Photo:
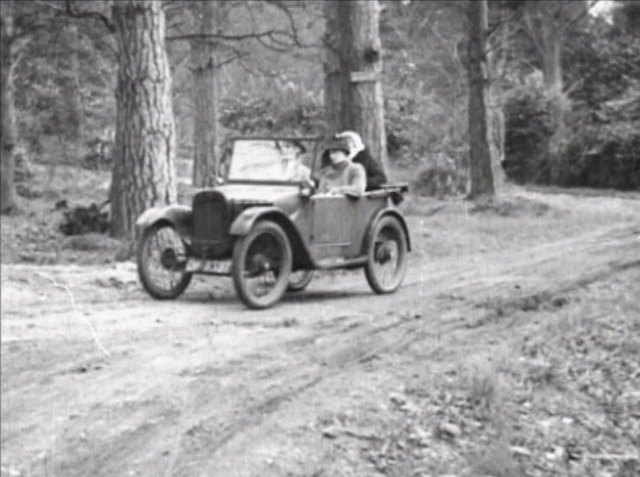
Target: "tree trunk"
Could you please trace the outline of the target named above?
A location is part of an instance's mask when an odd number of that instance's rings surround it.
[[[1,72],[0,87],[0,112],[1,116],[0,149],[1,158],[0,163],[1,168],[0,173],[1,182],[0,189],[0,212],[7,215],[16,209],[14,185],[15,164],[16,126],[13,72],[16,60],[14,39],[13,2],[9,1],[4,4],[3,13],[0,17],[1,26],[0,65]]]
[[[562,94],[563,90],[563,82],[561,60],[561,40],[558,38],[559,34],[549,31],[544,34],[547,38],[544,49],[543,62],[543,72],[545,87],[551,97],[556,98]]]
[[[70,22],[65,28],[63,40],[63,44],[69,53],[69,75],[62,88],[61,94],[65,111],[64,117],[66,122],[65,128],[66,133],[65,142],[70,146],[64,149],[67,159],[75,162],[81,159],[84,140],[83,131],[84,114],[80,86],[81,82],[78,52],[80,46],[77,26]]]
[[[574,5],[568,2],[554,0],[543,2],[530,0],[525,3],[523,20],[527,33],[532,40],[540,56],[545,88],[554,105],[559,131],[564,123],[564,112],[568,107],[564,91],[562,65],[562,47],[564,39],[564,31],[572,20],[581,14],[586,5],[576,1]]]
[[[379,159],[386,170],[387,161],[386,138],[384,123],[384,114],[381,78],[382,67],[381,46],[379,35],[379,18],[380,8],[377,0],[359,0],[355,1],[325,1],[326,34],[325,39],[325,107],[327,123],[331,133],[346,129],[358,132],[374,158]]]
[[[349,62],[351,37],[349,17],[351,8],[350,2],[328,1],[324,3],[325,28],[324,95],[325,115],[328,128],[328,133],[332,134],[350,128],[352,124],[349,95]]]
[[[113,15],[118,46],[118,75],[116,91],[116,102],[117,106],[113,177],[111,191],[112,235],[116,237],[135,239],[135,220],[147,208],[176,202],[176,182],[174,161],[176,148],[176,138],[171,93],[171,76],[165,45],[165,18],[160,1],[128,0],[114,2]]]
[[[191,67],[193,82],[193,98],[195,110],[193,130],[193,141],[194,157],[192,182],[195,187],[202,187],[212,185],[211,181],[215,179],[218,168],[218,117],[219,113],[218,74],[215,62],[215,46],[211,44],[209,40],[194,40],[191,44]],[[215,10],[221,8],[219,4],[208,1],[196,3],[196,11],[200,20],[199,33],[212,33],[216,27]]]
[[[505,67],[506,53],[509,47],[509,24],[505,22],[504,9],[498,8],[498,26],[492,43],[487,45],[487,62],[489,74],[488,95],[489,123],[488,121],[489,142],[491,157],[492,172],[494,181],[494,189],[498,193],[502,190],[506,181],[506,175],[502,166],[504,160],[505,138],[505,121],[503,109],[503,93],[501,85],[505,74]]]
[[[382,73],[382,49],[379,34],[379,21],[380,7],[377,0],[359,0],[350,3],[351,7],[352,41],[350,59],[350,64],[352,69],[350,98],[353,118],[353,129],[359,133],[373,156],[381,161],[383,167],[387,169],[387,157],[386,138],[384,120],[384,108],[381,77]],[[357,75],[352,74],[357,71]]]
[[[494,187],[487,125],[488,121],[486,104],[487,84],[487,68],[485,50],[487,26],[487,0],[468,1],[468,22],[469,34],[468,51],[469,111],[470,186],[469,198],[474,199],[484,196],[494,196]]]

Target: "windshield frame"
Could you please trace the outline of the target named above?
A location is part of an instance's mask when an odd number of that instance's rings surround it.
[[[235,136],[226,141],[228,162],[220,167],[224,167],[222,176],[225,184],[249,184],[272,185],[285,185],[298,186],[306,182],[303,180],[291,180],[257,179],[230,178],[230,172],[232,169],[236,142],[243,141],[271,141],[275,143],[277,141],[300,141],[311,147],[306,153],[311,155],[311,160],[309,165],[312,178],[319,158],[319,152],[322,142],[322,137],[318,136]]]

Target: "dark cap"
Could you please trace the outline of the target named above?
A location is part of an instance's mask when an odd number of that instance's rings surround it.
[[[283,144],[289,144],[295,146],[301,152],[299,153],[304,153],[306,152],[306,148],[303,143],[297,140],[293,139],[284,139],[282,140],[278,140],[277,139],[276,144],[279,149],[282,149]]]
[[[349,142],[347,138],[333,138],[326,142],[325,149],[326,151],[337,150],[341,150],[348,154],[349,154],[350,150],[349,146]]]

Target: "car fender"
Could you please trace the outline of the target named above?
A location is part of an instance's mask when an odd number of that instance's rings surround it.
[[[266,216],[275,217],[280,220],[290,221],[282,211],[281,209],[273,206],[254,206],[246,209],[235,218],[229,230],[230,235],[237,236],[244,236],[249,232],[257,220]]]
[[[363,246],[363,253],[367,253],[372,240],[372,236],[374,228],[378,221],[385,216],[389,215],[397,218],[404,230],[407,241],[407,251],[411,251],[411,241],[407,224],[402,214],[396,209],[390,208],[392,209],[387,208],[380,211],[372,218],[368,226]]]
[[[256,206],[245,210],[234,220],[230,228],[230,235],[238,237],[248,234],[252,227],[258,220],[265,219],[271,220],[277,223],[282,227],[289,238],[291,246],[296,256],[296,260],[303,265],[310,266],[314,265],[310,250],[302,238],[299,230],[293,222],[280,208],[271,206]]]
[[[190,207],[181,205],[171,205],[162,207],[153,207],[148,209],[141,214],[136,221],[136,227],[142,232],[157,223],[163,221],[168,223],[175,227],[176,231],[183,237],[188,238],[191,236],[192,226],[192,210]]]

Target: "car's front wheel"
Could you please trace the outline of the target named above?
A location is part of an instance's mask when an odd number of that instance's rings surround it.
[[[279,300],[287,289],[292,266],[292,253],[288,238],[284,231],[278,224],[268,221],[261,221],[256,224],[247,235],[238,239],[234,246],[232,268],[232,275],[235,288],[238,295],[245,305],[254,309],[263,309],[271,306]]]
[[[187,250],[184,242],[173,226],[166,224],[155,224],[144,232],[137,251],[137,267],[140,280],[145,290],[153,297],[159,299],[172,299],[178,297],[188,286],[192,277],[191,273],[186,272]]]
[[[403,226],[396,217],[387,215],[381,218],[373,228],[371,245],[368,251],[368,258],[365,268],[365,275],[370,286],[377,294],[390,293],[396,290],[402,282],[406,273],[407,263],[408,241]]]

